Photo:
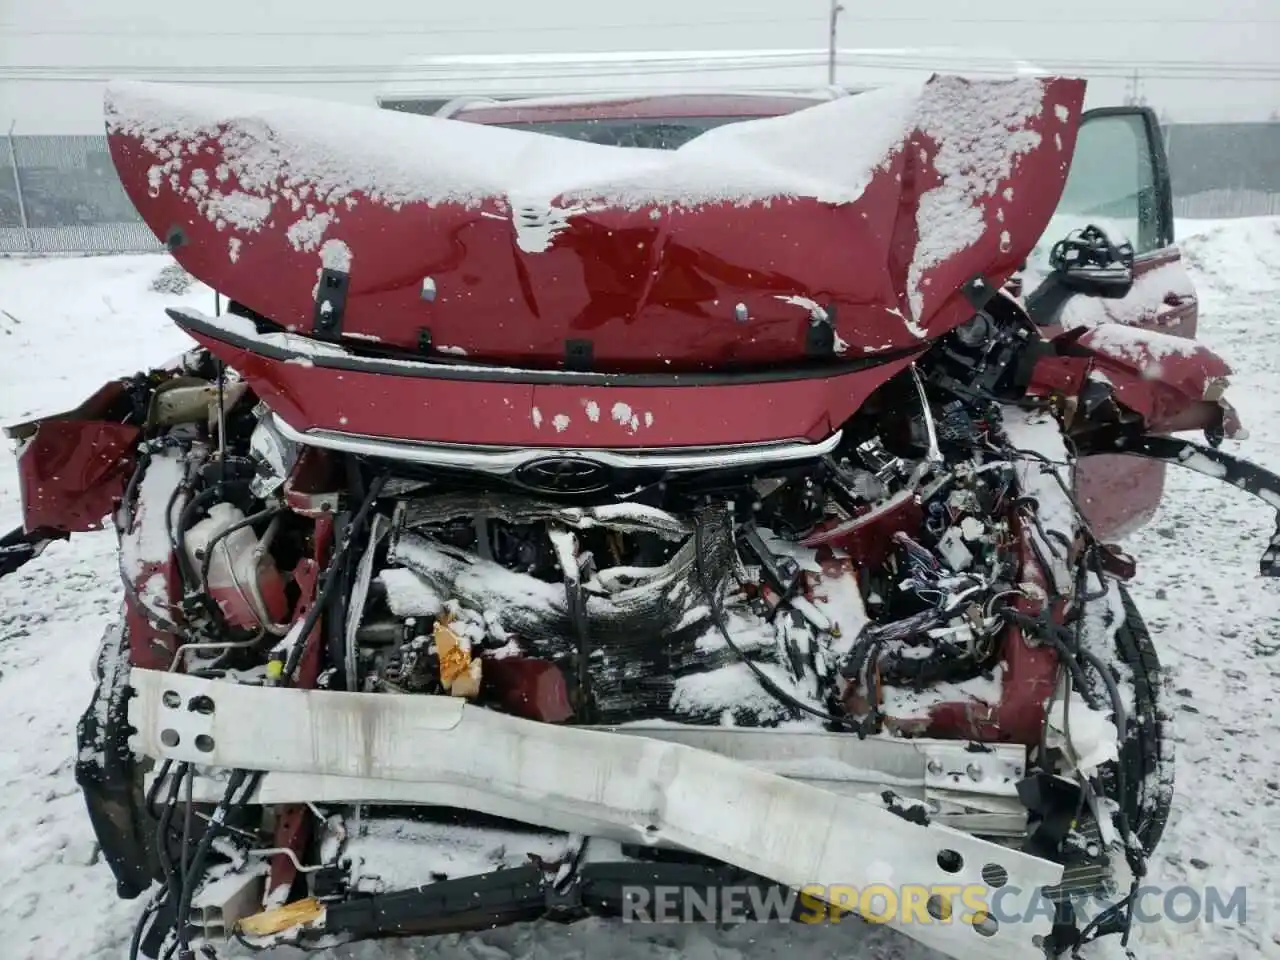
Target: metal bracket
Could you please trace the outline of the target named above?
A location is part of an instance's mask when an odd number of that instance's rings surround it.
[[[961,289],[972,306],[977,310],[981,310],[997,293],[997,288],[980,274],[969,279]]]
[[[805,354],[811,357],[829,357],[835,354],[836,335],[835,331],[836,309],[834,305],[822,309],[812,309],[808,327],[806,331]]]
[[[594,366],[594,351],[592,341],[587,339],[570,339],[565,341],[564,365],[566,370],[578,372],[590,372]]]
[[[934,740],[926,747],[925,784],[927,790],[951,791],[1008,797],[1016,793],[1016,785],[1025,775],[1025,758],[993,749],[981,744],[959,742],[946,742]]]
[[[171,254],[187,244],[187,237],[184,231],[180,226],[175,224],[170,227],[166,234],[164,242],[167,249]]]
[[[337,335],[341,331],[348,291],[349,273],[329,268],[323,268],[317,288],[315,300],[314,329],[317,334]]]
[[[918,884],[927,889],[972,889],[995,901],[995,889],[986,878],[997,875],[1008,882],[999,902],[1024,920],[999,924],[922,923],[891,916],[886,924],[958,960],[1030,960],[1043,956],[1037,944],[1050,934],[1051,923],[1031,909],[1039,888],[1060,882],[1062,866],[938,825],[907,822],[878,804],[814,787],[705,750],[651,738],[527,721],[444,697],[384,695],[252,686],[135,668],[131,675],[130,723],[138,732],[130,745],[145,756],[227,768],[385,780],[430,793],[436,803],[641,846],[670,843],[793,888],[863,889],[875,883]]]

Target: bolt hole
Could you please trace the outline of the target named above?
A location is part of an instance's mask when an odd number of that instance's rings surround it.
[[[203,753],[209,753],[213,751],[214,747],[214,742],[213,738],[206,734],[201,734],[196,737],[194,742],[197,750]]]
[[[190,700],[188,704],[189,711],[206,716],[213,715],[215,707],[213,699],[206,695],[198,695]]]
[[[978,912],[973,919],[973,927],[976,932],[984,937],[991,937],[995,936],[999,929],[999,924],[997,920],[989,914],[985,912]]]
[[[1005,886],[1009,880],[1007,870],[998,864],[992,863],[988,863],[982,867],[981,875],[985,883],[994,888],[999,888]]]
[[[948,849],[942,849],[937,855],[937,863],[940,869],[948,873],[958,873],[963,867],[964,862],[962,856],[956,851]]]
[[[177,747],[180,742],[180,737],[177,731],[173,729],[166,729],[161,732],[160,737],[161,742],[165,747],[172,748]]]
[[[950,920],[952,913],[952,906],[950,901],[935,893],[927,899],[926,908],[930,916],[936,920],[943,922]]]
[[[175,709],[180,707],[182,700],[181,696],[177,691],[171,690],[167,690],[162,695],[162,702],[165,707]]]

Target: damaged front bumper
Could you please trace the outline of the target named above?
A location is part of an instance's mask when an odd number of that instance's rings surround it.
[[[959,903],[940,920],[899,911],[885,922],[911,937],[954,958],[1042,958],[1052,919],[1030,908],[1043,888],[1060,882],[1063,867],[948,827],[894,792],[875,802],[822,784],[823,761],[879,753],[879,765],[897,765],[903,785],[1007,799],[1021,773],[1019,752],[958,744],[861,741],[849,736],[752,731],[726,738],[673,725],[632,730],[640,735],[532,722],[472,706],[454,698],[353,693],[261,687],[135,668],[129,714],[136,754],[209,768],[266,771],[258,787],[261,802],[296,800],[380,801],[448,806],[639,847],[675,847],[791,890],[865,889],[882,883],[892,890],[975,891],[989,904],[999,888],[1003,915],[1024,917],[1018,922],[966,921]],[[333,908],[332,931],[362,935],[379,932],[364,906]],[[701,748],[728,742],[729,757]],[[798,736],[815,747],[806,754],[797,750]],[[789,765],[809,781],[780,775]],[[399,932],[421,928],[402,916]]]

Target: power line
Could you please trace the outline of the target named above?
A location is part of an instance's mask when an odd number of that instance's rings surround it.
[[[149,25],[139,29],[104,29],[86,26],[82,28],[13,30],[11,36],[90,36],[151,37],[163,36],[220,37],[341,37],[359,36],[510,35],[514,33],[587,33],[605,30],[632,30],[640,28],[675,28],[802,24],[826,21],[821,17],[709,20],[677,22],[552,25],[542,24],[512,28],[495,27],[491,24],[484,26],[423,26],[421,21],[408,21],[413,27],[395,26],[385,22],[379,28],[357,27],[321,31],[304,29],[274,30],[208,30],[197,24],[190,27],[160,27]],[[0,23],[0,27],[21,26]]]
[[[477,73],[456,62],[437,65],[428,63],[348,64],[165,65],[107,64],[88,65],[40,64],[0,66],[0,75],[13,79],[111,79],[138,76],[206,76],[229,77],[250,82],[300,79],[313,83],[312,77],[339,79],[353,74],[402,79],[475,81]],[[528,61],[521,65],[528,69],[520,79],[565,79],[601,76],[635,76],[732,71],[792,69],[818,65],[818,56],[801,54],[768,62],[701,62],[679,57],[610,62],[583,60],[581,71],[566,70],[567,63],[553,61]],[[1280,65],[1269,63],[1182,60],[1144,61],[1081,58],[1072,60],[1037,60],[1036,65],[1046,70],[1129,77],[1137,70],[1147,77],[1205,79],[1228,77],[1270,79],[1280,75]],[[953,68],[972,73],[1010,74],[1008,63],[992,57],[941,55],[881,58],[869,54],[839,61],[847,68],[922,70]]]
[[[150,25],[140,28],[112,29],[101,25],[117,25],[119,20],[64,20],[55,26],[24,29],[24,24],[11,21],[0,23],[12,36],[75,36],[152,37],[179,36],[256,37],[300,37],[483,35],[511,34],[511,29],[491,26],[422,25],[422,21],[383,22],[382,27],[342,27],[332,30],[209,30],[197,25],[191,27]],[[1184,17],[1152,19],[1130,18],[1088,18],[1056,19],[999,17],[999,23],[1033,24],[1051,27],[1141,26],[1168,25],[1237,28],[1280,24],[1280,19],[1270,18],[1235,19]],[[826,23],[826,17],[789,17],[785,18],[710,20],[678,22],[550,25],[539,24],[517,28],[520,33],[590,33],[605,30],[628,30],[642,28],[736,27],[741,26]],[[899,24],[906,23],[991,24],[992,19],[981,17],[873,16],[862,15],[842,18],[845,22]],[[61,24],[85,24],[72,27]]]
[[[409,71],[435,72],[485,64],[500,67],[520,66],[535,72],[540,67],[563,69],[570,64],[580,64],[585,72],[616,70],[627,73],[652,69],[735,69],[744,66],[767,69],[803,66],[824,62],[825,52],[816,50],[746,51],[725,51],[672,51],[670,56],[636,55],[636,59],[627,59],[625,53],[594,60],[592,54],[568,54],[562,59],[555,55],[526,59],[514,53],[508,61],[501,55],[486,55],[467,64],[467,57],[445,56],[435,63],[431,57],[373,64],[223,64],[195,65],[188,63],[153,66],[134,64],[10,64],[0,68],[11,71],[188,72],[250,72],[259,73]],[[1259,71],[1270,72],[1280,71],[1280,63],[1265,61],[1179,59],[1149,60],[1077,57],[1029,58],[1026,62],[1044,68],[1088,69],[1092,68],[1121,69],[1130,74],[1135,69]],[[839,62],[847,66],[904,64],[947,65],[987,64],[1009,72],[1011,61],[998,56],[922,50],[904,56],[890,52],[838,50]]]
[[[369,64],[150,65],[125,64],[109,65],[30,64],[0,67],[0,78],[38,82],[96,82],[130,78],[163,79],[180,82],[239,84],[361,84],[393,82],[467,85],[477,81],[477,70],[456,61],[432,64],[429,60],[421,63]],[[555,58],[524,61],[519,80],[568,80],[604,77],[641,77],[697,73],[703,74],[820,67],[820,51],[780,51],[768,60],[739,58],[726,50],[722,59],[697,60],[682,52],[630,61],[616,59],[603,62],[582,59],[578,70]],[[1239,82],[1280,80],[1280,64],[1176,59],[1140,61],[1099,58],[1055,59],[1038,60],[1036,65],[1047,71],[1098,78],[1128,78],[1136,71],[1149,79],[1185,79]],[[1006,59],[989,56],[920,51],[910,56],[844,51],[839,64],[848,69],[920,71],[953,69],[975,75],[1009,75],[1011,68]]]
[[[462,87],[475,83],[479,78],[474,74],[408,76],[390,71],[373,72],[363,76],[333,76],[320,68],[312,68],[312,75],[269,75],[247,76],[242,72],[221,75],[198,69],[191,69],[171,74],[134,74],[127,77],[117,73],[89,74],[7,74],[0,68],[0,80],[35,83],[105,83],[122,79],[150,80],[178,84],[273,86],[295,85],[316,86],[344,86],[395,83],[429,83],[442,86],[452,83]],[[1280,71],[1270,74],[1164,73],[1142,70],[1143,79],[1172,81],[1265,82],[1280,82]],[[668,75],[687,71],[632,71],[624,73],[592,73],[544,74],[509,78],[514,85],[534,80],[588,80],[604,76],[623,78]],[[1126,79],[1132,72],[1116,69],[1108,71],[1074,72],[1091,79]],[[923,72],[937,65],[923,64],[899,64],[870,65],[879,70]],[[1009,70],[974,67],[956,71],[966,75],[983,76],[1009,76]],[[744,72],[768,69],[757,66],[742,66],[729,69]],[[715,68],[699,67],[689,73],[722,72]],[[622,93],[636,88],[624,84],[617,88]],[[815,77],[814,86],[820,86],[820,80]]]

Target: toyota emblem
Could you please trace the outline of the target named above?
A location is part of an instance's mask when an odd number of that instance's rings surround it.
[[[522,486],[539,492],[551,494],[587,494],[605,489],[609,484],[611,474],[608,465],[584,457],[566,456],[555,456],[537,459],[527,463],[516,471],[515,478]]]

